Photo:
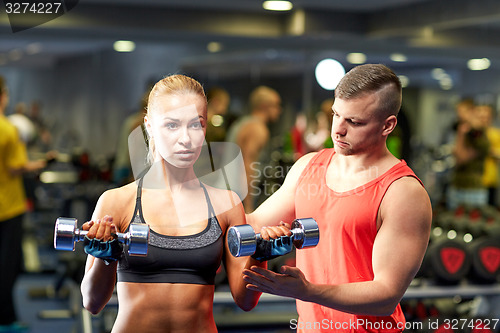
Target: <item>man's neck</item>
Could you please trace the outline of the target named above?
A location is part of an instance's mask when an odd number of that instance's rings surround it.
[[[264,123],[267,123],[268,118],[266,114],[263,112],[258,111],[254,111],[253,113],[252,111],[252,117],[253,117]]]
[[[373,151],[369,153],[365,154],[353,155],[348,155],[336,154],[335,159],[336,169],[340,171],[344,174],[349,174],[354,175],[368,171],[374,168],[378,168],[385,169],[388,165],[392,165],[398,162],[396,158],[386,149],[380,151]]]

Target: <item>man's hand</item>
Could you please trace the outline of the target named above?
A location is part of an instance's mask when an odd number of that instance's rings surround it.
[[[262,239],[268,240],[272,238],[275,239],[279,237],[286,236],[292,236],[291,228],[291,224],[281,221],[278,226],[266,226],[261,228],[260,233]]]
[[[256,251],[251,257],[259,261],[267,261],[291,252],[293,250],[292,233],[290,229],[290,225],[282,221],[281,221],[279,226],[262,227],[259,240],[257,238]]]
[[[276,273],[253,265],[249,270],[247,269],[243,271],[243,280],[248,283],[246,287],[251,290],[258,291],[281,296],[289,297],[304,300],[306,297],[309,284],[301,270],[295,267],[285,266],[281,266],[281,273]]]

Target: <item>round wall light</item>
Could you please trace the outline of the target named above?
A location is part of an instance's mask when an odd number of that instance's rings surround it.
[[[322,60],[316,65],[315,72],[316,79],[318,83],[323,89],[328,90],[334,90],[341,79],[345,74],[345,70],[342,64],[336,60],[328,58]]]

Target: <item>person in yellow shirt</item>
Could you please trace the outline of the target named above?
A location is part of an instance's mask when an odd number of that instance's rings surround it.
[[[483,122],[487,137],[490,144],[489,152],[484,162],[484,170],[482,180],[484,185],[488,190],[488,204],[492,206],[497,206],[497,188],[499,184],[499,165],[498,163],[500,159],[500,128],[493,126],[494,111],[492,105],[483,104],[477,106],[477,115],[481,120]]]
[[[21,140],[17,128],[5,117],[5,110],[9,102],[9,93],[4,78],[0,76],[0,273],[0,302],[2,309],[0,313],[0,331],[22,331],[23,327],[18,324],[14,303],[13,290],[15,282],[22,268],[22,226],[23,216],[26,210],[26,200],[22,176],[23,172],[36,171],[46,166],[46,160],[29,161],[24,143]]]

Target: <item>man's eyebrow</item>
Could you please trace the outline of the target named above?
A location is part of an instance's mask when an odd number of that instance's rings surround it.
[[[358,117],[352,116],[354,117],[346,117],[344,118],[352,121],[363,121],[363,119]],[[332,105],[332,111],[333,113],[337,113],[337,112],[333,107]]]

